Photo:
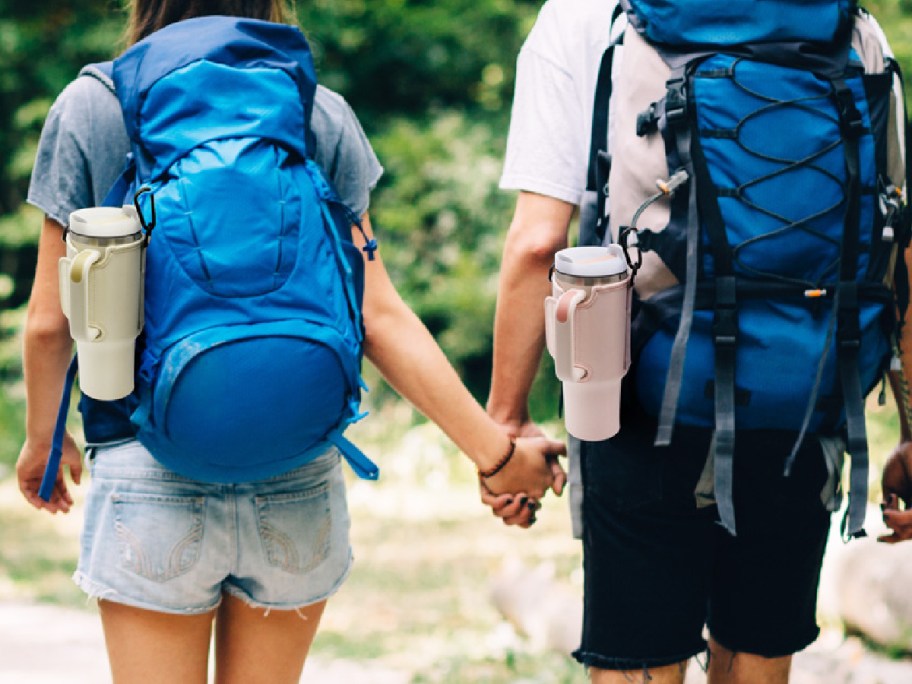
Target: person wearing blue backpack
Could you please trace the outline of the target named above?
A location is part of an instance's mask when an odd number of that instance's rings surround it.
[[[903,323],[908,310],[905,114],[898,66],[876,21],[849,0],[774,2],[691,0],[548,0],[520,52],[502,188],[520,191],[504,250],[495,324],[493,381],[487,410],[516,435],[541,434],[528,413],[528,394],[546,340],[544,308],[555,252],[567,246],[570,222],[579,207],[580,245],[620,244],[634,274],[629,370],[622,386],[619,434],[601,443],[570,439],[568,484],[575,532],[583,542],[584,608],[581,644],[574,654],[595,682],[683,683],[687,661],[708,651],[708,682],[787,683],[793,654],[817,639],[816,592],[832,512],[840,506],[844,453],[850,456],[848,501],[841,531],[845,538],[864,536],[867,472],[864,397],[891,371],[912,367]],[[909,500],[908,445],[895,454],[885,475],[886,521],[896,532],[888,541],[909,537],[907,516],[896,499]]]
[[[341,460],[347,460],[360,477],[376,478],[377,468],[341,432],[359,417],[361,350],[398,391],[444,430],[474,463],[504,522],[526,526],[535,521],[533,499],[563,487],[559,441],[511,437],[474,401],[422,323],[398,296],[378,255],[367,212],[370,192],[383,172],[352,110],[340,96],[317,86],[307,44],[280,0],[135,1],[130,4],[129,47],[115,62],[89,66],[58,98],[47,117],[27,199],[45,212],[36,275],[24,332],[24,365],[27,405],[26,438],[16,467],[20,489],[31,505],[52,513],[67,513],[74,504],[63,470],[79,485],[83,468],[75,440],[64,430],[68,389],[74,372],[71,337],[58,292],[58,260],[65,255],[64,227],[72,210],[105,204],[133,206],[146,232],[145,326],[138,346],[136,392],[120,401],[80,400],[91,476],[76,583],[98,601],[115,682],[204,682],[214,621],[217,682],[297,682],[327,599],[341,586],[352,564]]]

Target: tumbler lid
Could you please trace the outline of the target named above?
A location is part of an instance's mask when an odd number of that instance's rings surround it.
[[[563,274],[580,277],[600,277],[611,276],[625,273],[627,269],[627,264],[620,245],[613,244],[606,247],[602,246],[573,247],[561,250],[556,253],[554,266],[556,270]]]
[[[134,208],[130,206],[123,207],[96,207],[80,209],[70,213],[69,230],[81,236],[103,238],[112,238],[129,236],[142,231]]]

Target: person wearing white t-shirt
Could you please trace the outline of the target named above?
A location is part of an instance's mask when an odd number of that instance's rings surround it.
[[[701,505],[695,494],[710,448],[711,430],[677,425],[671,447],[654,448],[655,420],[644,413],[626,386],[622,394],[621,432],[609,441],[576,443],[580,459],[570,467],[571,499],[581,500],[580,535],[583,541],[585,581],[582,643],[573,656],[588,668],[592,682],[683,682],[687,660],[709,650],[708,680],[713,684],[728,682],[787,683],[792,654],[814,641],[820,631],[815,623],[816,589],[830,519],[819,498],[828,476],[821,453],[797,461],[806,465],[790,479],[788,495],[771,507],[764,497],[780,472],[766,455],[779,444],[739,442],[737,478],[751,483],[739,504],[739,535],[731,538],[719,524],[715,505]],[[594,94],[602,55],[609,43],[615,3],[602,0],[548,0],[518,57],[515,94],[501,188],[520,191],[503,253],[494,334],[494,366],[488,412],[516,435],[542,434],[529,415],[528,396],[544,347],[544,299],[550,292],[549,272],[556,251],[567,246],[569,226],[586,188]],[[622,47],[615,56],[615,69],[623,59]],[[801,448],[820,451],[817,443]]]

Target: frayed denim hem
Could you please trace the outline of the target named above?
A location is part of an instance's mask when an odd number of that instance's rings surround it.
[[[578,649],[571,654],[580,664],[588,667],[593,667],[606,670],[621,671],[643,671],[648,672],[649,668],[661,667],[687,661],[691,658],[703,653],[707,653],[708,645],[704,642],[703,646],[677,655],[647,658],[627,658],[607,657],[600,654]]]
[[[213,605],[204,607],[190,607],[179,609],[157,605],[127,597],[112,589],[91,580],[82,572],[76,571],[72,577],[73,582],[85,593],[90,601],[103,600],[149,611],[177,615],[201,615],[211,612],[217,608],[221,601],[216,601]]]
[[[302,609],[325,600],[337,593],[352,571],[354,559],[350,554],[348,564],[336,582],[326,591],[313,597],[308,598],[299,603],[293,605],[258,601],[249,596],[249,594],[239,587],[227,582],[223,584],[223,592],[239,599],[252,608],[264,610],[264,617],[268,615],[271,610],[293,610],[298,612]]]

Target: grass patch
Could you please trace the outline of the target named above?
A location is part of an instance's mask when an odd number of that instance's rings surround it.
[[[11,598],[48,602],[79,608],[87,603],[85,597],[71,580],[78,556],[79,512],[57,517],[30,508],[21,497],[13,481],[9,479],[0,484],[0,527],[3,531],[3,541],[0,553],[0,599]]]

